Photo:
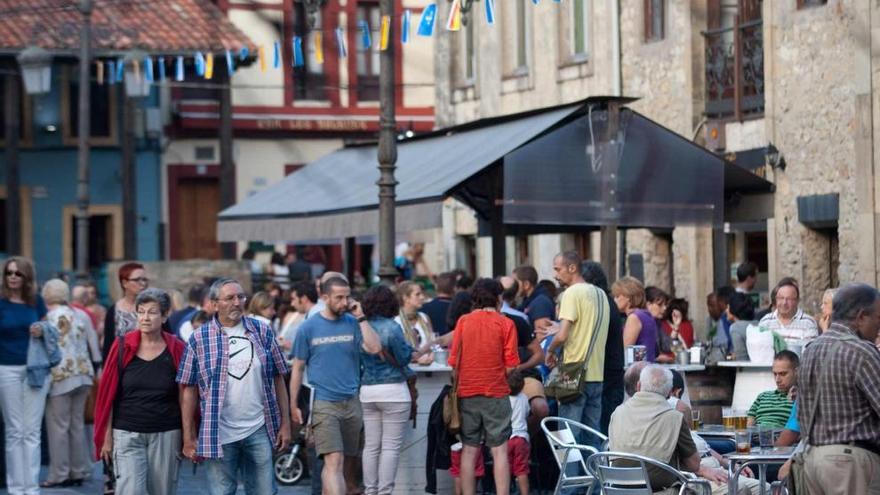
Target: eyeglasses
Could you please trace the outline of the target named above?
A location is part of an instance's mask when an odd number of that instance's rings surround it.
[[[22,278],[26,277],[24,273],[20,271],[11,270],[7,270],[5,273],[6,277],[15,276],[21,278]]]
[[[247,296],[244,294],[234,294],[236,295],[231,295],[226,297],[217,299],[218,301],[228,303],[232,303],[232,302],[237,300],[243,302],[247,300]]]
[[[126,280],[133,282],[139,283],[141,284],[145,284],[149,283],[149,279],[145,277],[139,277],[135,278],[129,278]]]

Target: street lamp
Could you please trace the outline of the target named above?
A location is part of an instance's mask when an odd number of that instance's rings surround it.
[[[125,69],[124,74],[125,91],[128,98],[144,98],[149,96],[151,88],[151,82],[146,80],[144,67],[141,67],[139,71],[135,71],[135,65],[142,63],[146,56],[144,52],[134,51],[128,53],[124,58]]]
[[[302,0],[307,15],[307,19],[308,25],[310,29],[314,29],[318,11],[324,6],[325,0]]]
[[[25,88],[27,95],[36,95],[48,93],[51,88],[51,72],[52,56],[47,50],[35,46],[31,46],[22,51],[17,57],[22,73]]]

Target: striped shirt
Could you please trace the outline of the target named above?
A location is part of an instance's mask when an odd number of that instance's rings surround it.
[[[812,340],[818,336],[818,327],[815,319],[805,313],[799,308],[791,320],[787,325],[783,324],[778,315],[778,310],[764,316],[760,321],[759,326],[767,328],[779,334],[785,341],[787,345],[796,344],[803,344],[805,340]]]
[[[196,330],[187,343],[178,370],[176,381],[182,385],[198,386],[200,400],[201,422],[199,430],[197,455],[209,459],[216,459],[224,457],[219,437],[219,424],[221,411],[226,392],[228,360],[228,339],[216,317]],[[247,338],[253,343],[254,353],[260,359],[263,375],[263,407],[267,432],[273,445],[281,422],[281,415],[275,392],[274,376],[287,374],[288,368],[271,328],[267,325],[252,318],[244,317],[242,321]]]
[[[747,413],[748,417],[755,418],[757,425],[764,426],[781,428],[785,426],[791,414],[793,403],[788,397],[788,393],[777,390],[760,393]]]
[[[864,442],[880,449],[880,351],[870,342],[859,337],[853,330],[834,322],[829,329],[805,348],[798,372],[799,393],[798,418],[803,436],[809,435],[809,445],[828,445]],[[812,429],[808,431],[808,417],[817,402],[817,394],[821,394]],[[825,379],[820,381],[821,371],[827,367]],[[831,347],[837,341],[841,341],[832,352]]]

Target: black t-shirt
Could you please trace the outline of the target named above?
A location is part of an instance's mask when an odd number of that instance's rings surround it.
[[[605,351],[605,375],[608,376],[609,372],[622,375],[624,368],[624,358],[623,333],[624,319],[619,311],[617,306],[610,294],[607,294],[610,309],[608,334]]]
[[[527,348],[534,338],[534,333],[530,324],[520,316],[502,313],[508,318],[514,322],[517,334],[517,344],[518,352],[521,363],[525,362],[531,357],[531,353]]]
[[[178,385],[175,381],[176,369],[170,352],[167,347],[161,354],[152,360],[146,361],[136,356],[124,369],[122,380],[121,395],[116,399],[113,414],[113,428],[140,433],[157,433],[181,428],[181,415],[179,401]]]
[[[447,324],[447,313],[451,304],[451,299],[443,297],[436,297],[421,307],[420,311],[426,314],[430,319],[433,330],[436,335],[444,335],[450,331]]]

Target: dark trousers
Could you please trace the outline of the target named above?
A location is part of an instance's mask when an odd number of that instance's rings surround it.
[[[624,401],[624,385],[623,378],[624,370],[614,371],[606,370],[603,383],[602,406],[600,421],[599,426],[602,433],[607,435],[611,416],[614,411]]]

